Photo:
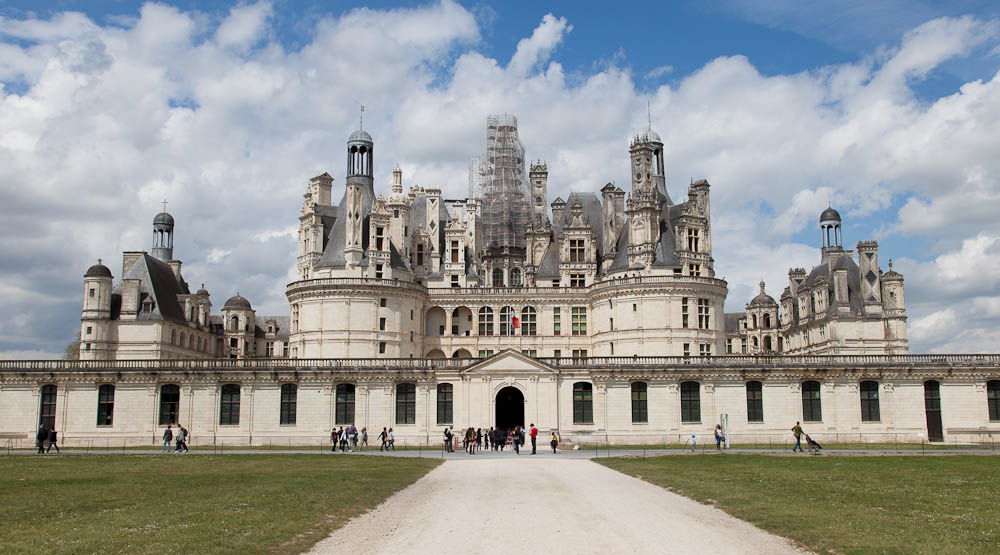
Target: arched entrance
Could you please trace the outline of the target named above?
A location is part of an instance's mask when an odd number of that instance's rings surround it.
[[[495,424],[497,428],[504,429],[508,429],[518,426],[524,426],[524,396],[517,388],[508,386],[503,388],[497,393],[495,401]]]

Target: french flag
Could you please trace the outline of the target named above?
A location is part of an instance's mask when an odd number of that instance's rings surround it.
[[[511,312],[510,323],[512,331],[514,329],[519,329],[520,327],[520,321],[518,317],[516,316],[514,312]]]

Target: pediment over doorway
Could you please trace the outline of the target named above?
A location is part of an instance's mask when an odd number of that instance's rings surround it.
[[[503,375],[508,376],[530,374],[534,375],[539,373],[556,374],[557,370],[534,359],[511,349],[507,349],[489,358],[462,370],[460,374],[467,375]]]

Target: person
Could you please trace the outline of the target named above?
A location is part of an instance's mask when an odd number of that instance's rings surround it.
[[[357,445],[358,439],[358,431],[355,425],[351,424],[349,428],[349,432],[350,452],[354,452]]]
[[[796,441],[795,445],[793,448],[793,452],[798,451],[803,452],[801,445],[801,438],[804,432],[800,425],[800,422],[797,421],[795,426],[790,430],[792,431]]]
[[[482,448],[483,436],[481,428],[477,428],[476,431],[476,450],[481,452]]]
[[[367,428],[363,427],[361,431],[361,444],[362,450],[367,451],[368,447],[368,437]]]
[[[553,432],[552,437],[550,443],[553,453],[553,454],[557,454],[558,437],[556,433],[557,432]]]
[[[476,436],[475,429],[470,426],[467,430],[465,435],[466,447],[468,454],[475,454],[475,440]]]
[[[36,435],[37,454],[45,454],[44,448],[44,444],[48,437],[48,431],[44,424],[39,426],[39,429]]]
[[[181,433],[181,446],[186,454],[189,450],[188,445],[190,438],[190,434],[188,430],[182,426],[179,426]]]
[[[177,431],[174,436],[175,446],[174,453],[178,453],[181,452],[183,444],[183,427],[179,426]]]
[[[387,431],[384,426],[378,437],[381,443],[380,451],[387,451]]]
[[[449,428],[445,426],[443,433],[443,448],[446,453],[451,452],[450,437]]]
[[[691,439],[691,444],[692,446],[691,451],[694,452],[696,451],[696,435],[692,434]]]
[[[169,452],[170,448],[173,438],[173,431],[170,424],[168,424],[168,429],[164,430],[163,437],[163,445],[162,452]]]
[[[57,444],[57,432],[52,428],[48,430],[48,445],[46,449],[46,453],[50,452],[51,448],[54,447],[56,448],[57,454],[59,454],[59,448]]]
[[[340,444],[340,451],[345,452],[347,448],[349,440],[348,435],[348,429],[342,426],[339,430]]]
[[[338,441],[339,443],[339,436],[336,427],[331,429],[330,439],[331,441],[331,452],[336,452]]]
[[[721,451],[721,445],[725,438],[722,432],[721,425],[717,424],[714,431],[714,436],[716,443],[716,449]]]
[[[518,427],[519,431],[519,435],[518,437],[521,446],[524,446],[526,442],[527,434],[527,430],[524,426],[520,426]]]
[[[521,435],[520,426],[516,426],[512,432],[511,439],[513,443],[513,447],[515,452],[515,454],[519,455],[519,447]]]
[[[537,428],[531,423],[530,435],[531,441],[531,449],[532,447],[531,453],[532,455],[536,454],[536,443],[538,432]]]
[[[394,440],[393,429],[389,428],[387,435],[387,444],[386,451],[390,448],[394,451],[395,451],[394,444]]]

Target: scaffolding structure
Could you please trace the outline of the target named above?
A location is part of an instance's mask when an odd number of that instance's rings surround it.
[[[517,117],[510,115],[497,116],[493,115],[487,118],[486,152],[484,157],[474,157],[470,163],[470,175],[469,180],[470,196],[477,199],[481,207],[481,228],[482,246],[488,249],[501,248],[525,248],[525,229],[530,219],[530,204],[528,200],[528,182],[524,161],[524,149],[519,139],[517,128]]]

